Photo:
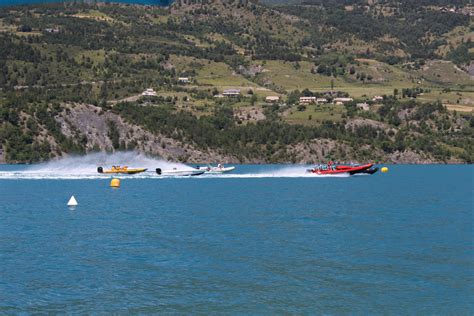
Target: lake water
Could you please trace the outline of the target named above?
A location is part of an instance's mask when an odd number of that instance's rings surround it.
[[[5,6],[25,4],[51,3],[66,2],[71,2],[77,0],[0,0],[0,6]],[[174,1],[172,0],[102,0],[99,2],[105,2],[128,3],[133,4],[154,5],[168,5]]]
[[[0,313],[181,313],[230,313],[253,314],[293,313],[418,314],[470,314],[474,313],[473,190],[473,166],[390,166],[387,174],[333,178],[304,176],[305,166],[238,166],[234,175],[182,178],[158,178],[152,173],[123,178],[120,189],[109,188],[110,177],[97,175],[91,159],[79,158],[41,166],[0,166]],[[65,204],[73,193],[80,204],[75,210],[69,210]],[[142,158],[141,163],[151,168],[164,163]]]

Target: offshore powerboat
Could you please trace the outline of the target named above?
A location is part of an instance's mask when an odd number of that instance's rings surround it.
[[[112,166],[112,168],[110,169],[103,169],[103,167],[99,167],[97,168],[97,172],[101,174],[135,174],[143,172],[147,170],[146,168],[128,168],[128,166]]]
[[[206,167],[197,167],[198,170],[204,170],[206,174],[221,174],[233,171],[235,168],[234,166],[228,167],[223,166],[225,165],[219,164],[215,167],[211,166],[210,165]]]
[[[351,175],[360,174],[373,174],[378,171],[378,167],[371,168],[375,165],[368,163],[370,164],[356,165],[337,165],[331,162],[327,163],[329,164],[323,165],[318,165],[312,169],[308,169],[307,171],[318,175],[330,175],[347,174]]]
[[[201,175],[205,173],[205,170],[193,169],[184,170],[180,170],[176,168],[174,168],[170,170],[163,170],[160,168],[156,168],[155,172],[159,175],[164,176],[196,176]]]

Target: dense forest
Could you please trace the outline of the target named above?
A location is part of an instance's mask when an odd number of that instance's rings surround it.
[[[0,8],[0,138],[3,160],[11,162],[33,162],[46,160],[65,154],[81,154],[106,148],[92,141],[91,136],[83,133],[77,122],[61,121],[73,104],[89,104],[153,134],[165,136],[203,151],[211,149],[241,161],[300,162],[306,160],[296,153],[298,146],[309,146],[318,139],[341,145],[325,148],[323,157],[344,160],[387,160],[407,152],[414,153],[420,162],[470,162],[474,159],[472,111],[468,111],[474,89],[468,71],[474,55],[470,1],[451,1],[435,0],[413,1],[309,0],[284,3],[268,0],[265,6],[251,0],[175,1],[170,7],[106,4],[75,3],[47,4]],[[108,120],[103,132],[113,144],[106,150],[145,150],[121,136],[113,122]],[[337,97],[353,97],[354,101],[338,106],[299,105],[301,96],[316,96],[331,101]],[[439,73],[430,73],[427,66],[451,67],[453,79],[445,82]],[[221,92],[231,87],[238,87],[243,93],[234,99],[217,98]],[[148,98],[139,98],[141,91],[154,86],[159,96]],[[447,94],[456,107],[449,108],[436,97]],[[265,104],[265,96],[278,94],[281,101],[276,104]],[[193,78],[192,84],[184,85],[178,79],[183,76]],[[375,103],[365,91],[373,91],[372,95],[384,95]],[[282,80],[284,68],[295,79]],[[370,111],[360,110],[359,103],[370,105]],[[301,89],[295,89],[292,81],[304,83]],[[277,77],[268,77],[270,66]],[[423,100],[422,95],[434,95],[431,99]]]

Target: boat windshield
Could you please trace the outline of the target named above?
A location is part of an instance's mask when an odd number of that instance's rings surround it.
[[[324,165],[320,164],[315,167],[315,170],[322,171],[332,170],[336,170],[336,166],[333,164],[328,164]]]

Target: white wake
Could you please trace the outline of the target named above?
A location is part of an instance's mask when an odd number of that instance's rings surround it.
[[[192,170],[193,167],[180,163],[175,163],[133,152],[120,152],[111,154],[107,153],[96,153],[83,156],[75,156],[59,159],[44,163],[29,166],[20,170],[14,170],[0,171],[0,179],[92,179],[107,179],[112,177],[125,179],[170,178],[169,176],[158,176],[155,171],[157,167],[163,170],[170,170],[174,168],[181,170]],[[305,171],[311,166],[299,165],[277,165],[271,166],[253,167],[251,174],[238,169],[249,169],[237,166],[234,172],[226,174],[204,174],[199,176],[187,177],[175,177],[182,179],[236,178],[298,178],[302,177],[315,178],[340,177],[348,177],[348,174],[332,175],[316,175]],[[113,165],[127,166],[130,168],[148,168],[146,172],[133,175],[122,175],[100,174],[96,171],[99,166],[108,169]]]
[[[24,169],[16,171],[0,171],[0,179],[93,179],[110,178],[112,175],[99,174],[96,168],[101,167],[108,169],[114,165],[127,166],[130,168],[147,168],[149,172],[144,173],[131,176],[129,175],[123,175],[123,177],[131,177],[138,178],[149,177],[155,173],[155,168],[170,169],[176,168],[182,170],[193,169],[185,164],[168,162],[162,159],[153,158],[139,153],[131,152],[119,152],[114,154],[102,153],[95,153],[82,156],[73,156],[54,160],[44,163],[29,166]]]

